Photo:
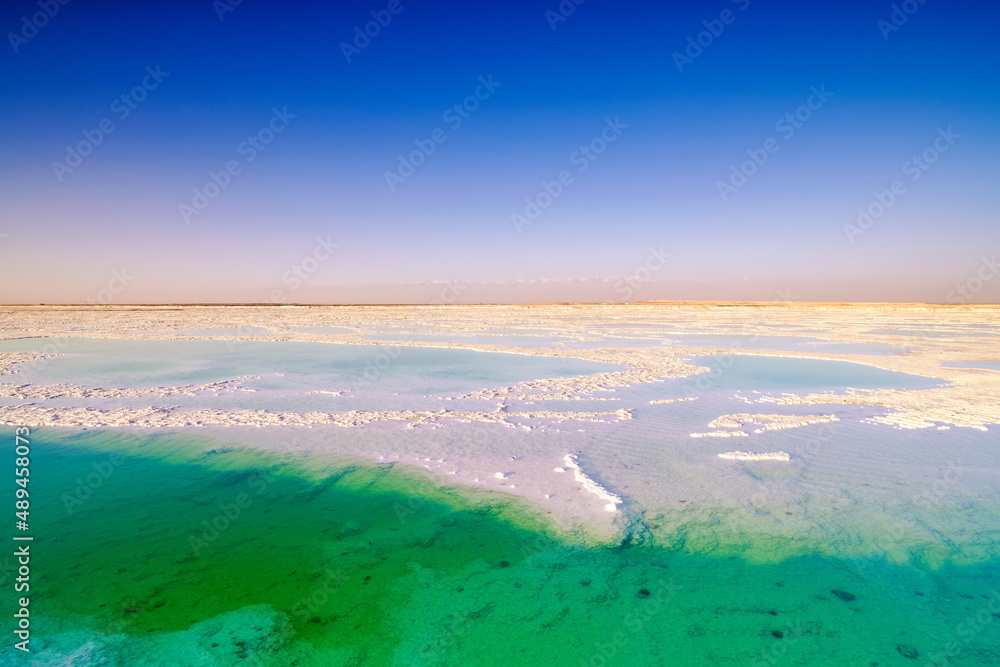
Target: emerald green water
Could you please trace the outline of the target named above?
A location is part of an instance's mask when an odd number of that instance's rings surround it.
[[[680,533],[671,543],[655,542],[643,523],[655,528],[656,517],[629,517],[619,544],[593,545],[576,536],[557,533],[525,505],[506,496],[438,486],[437,480],[398,468],[314,459],[293,462],[221,447],[192,436],[50,431],[36,431],[32,446],[32,605],[34,640],[50,664],[483,665],[653,665],[820,664],[853,665],[938,664],[953,641],[952,665],[994,664],[1000,660],[1000,571],[995,561],[933,569],[921,566],[918,553],[912,566],[814,556],[754,563],[741,559],[748,538],[727,522],[707,554],[691,550]],[[7,665],[27,662],[5,645],[0,658]],[[696,509],[690,512],[692,529],[705,530]],[[13,603],[11,593],[3,597],[5,619]]]

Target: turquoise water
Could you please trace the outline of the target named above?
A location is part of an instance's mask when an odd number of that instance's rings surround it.
[[[782,664],[849,665],[937,664],[934,656],[954,648],[951,665],[993,665],[1000,657],[1000,568],[995,560],[933,566],[824,555],[810,554],[802,539],[763,534],[752,515],[734,513],[710,541],[656,538],[657,517],[634,518],[622,541],[607,545],[584,544],[552,530],[525,506],[504,496],[441,487],[435,480],[391,467],[316,459],[309,465],[213,447],[210,441],[170,434],[141,436],[44,430],[33,434],[33,638],[55,665],[75,651],[77,664],[450,665],[704,665]],[[683,507],[692,537],[708,518],[697,506]],[[8,644],[0,654],[6,664],[27,664]],[[803,556],[778,557],[791,538]],[[742,556],[751,545],[757,555],[751,561]],[[10,595],[3,597],[4,612],[10,613]]]
[[[1000,456],[993,433],[969,429],[898,431],[862,422],[877,407],[751,405],[738,395],[872,388],[920,389],[942,381],[848,362],[744,355],[710,355],[691,360],[711,372],[600,393],[619,402],[538,401],[533,409],[571,410],[634,408],[635,419],[612,424],[565,423],[560,430],[526,432],[497,425],[465,424],[432,431],[395,425],[373,428],[264,428],[168,433],[41,429],[33,435],[32,470],[34,636],[48,653],[33,664],[172,664],[361,665],[937,665],[980,665],[1000,662]],[[63,356],[26,370],[12,381],[142,386],[203,382],[256,373],[254,395],[230,397],[171,397],[169,405],[287,409],[347,405],[347,399],[297,396],[311,388],[337,389],[376,366],[371,388],[381,396],[397,393],[400,409],[443,405],[422,393],[465,391],[543,377],[591,373],[618,367],[573,360],[457,350],[240,341],[222,355],[217,341],[136,341],[68,339]],[[404,466],[373,463],[373,453],[404,453],[455,460],[514,455],[556,461],[573,452],[589,475],[626,500],[613,537],[606,543],[556,519],[558,498],[535,506],[510,495],[460,487]],[[690,438],[724,413],[818,414],[832,409],[843,421],[733,439]],[[723,461],[716,453],[736,449],[791,452],[793,461],[777,465]],[[0,342],[0,351],[38,350],[47,339]],[[449,409],[492,410],[496,401],[448,402]],[[296,457],[263,453],[284,443],[310,453]],[[649,406],[649,400],[689,395],[698,401]],[[28,664],[5,644],[0,664]],[[350,408],[373,409],[364,398]]]

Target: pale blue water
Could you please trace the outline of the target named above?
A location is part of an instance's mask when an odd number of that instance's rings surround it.
[[[945,384],[941,380],[917,375],[886,370],[867,365],[843,361],[743,355],[712,355],[692,358],[692,363],[714,369],[705,377],[713,390],[743,389],[748,390],[786,390],[790,391],[840,389],[846,388],[919,389],[932,388]],[[690,383],[698,384],[699,376],[684,379]]]
[[[941,338],[950,338],[970,336],[996,335],[1000,332],[988,330],[990,329],[968,331],[954,330],[908,329],[875,329],[863,332],[861,333],[868,334],[890,335],[912,337]]]
[[[830,353],[887,355],[904,353],[903,349],[893,345],[874,343],[853,343],[827,340],[807,337],[735,334],[731,335],[717,334],[683,334],[669,336],[670,340],[675,340],[686,346],[709,346],[738,349],[747,349],[826,352]]]
[[[522,335],[512,336],[481,334],[453,334],[444,333],[440,334],[381,334],[366,336],[371,340],[391,342],[398,341],[411,341],[449,343],[478,344],[511,345],[522,347],[539,348],[550,347],[555,343],[570,340],[565,337],[559,336],[532,336]]]
[[[927,389],[947,384],[939,379],[885,370],[862,364],[843,361],[744,355],[709,355],[690,359],[690,363],[711,369],[707,373],[617,388],[610,392],[600,392],[595,397],[616,399],[613,403],[603,400],[545,401],[546,408],[557,410],[603,410],[620,407],[632,407],[637,419],[669,417],[669,423],[663,425],[657,433],[665,437],[671,434],[686,441],[691,430],[704,431],[708,422],[723,414],[747,412],[777,412],[785,414],[812,414],[831,411],[829,407],[802,406],[750,405],[734,398],[738,393],[749,397],[778,396],[784,393],[841,393],[848,389]],[[837,405],[835,412],[859,419],[877,414],[879,410],[872,407]],[[650,405],[651,400],[697,397],[697,402]],[[617,430],[628,430],[634,426],[620,426]]]
[[[821,353],[887,355],[906,353],[902,347],[881,343],[854,343],[805,337],[740,334],[675,334],[671,332],[675,325],[651,324],[630,324],[626,326],[613,323],[600,323],[579,331],[582,335],[600,337],[595,341],[577,341],[541,330],[521,329],[502,329],[473,332],[401,334],[376,333],[368,336],[371,340],[386,341],[415,341],[449,343],[513,345],[534,348],[550,347],[555,344],[572,349],[589,349],[609,347],[655,347],[665,344],[682,344],[688,346],[706,345],[742,349],[805,351]],[[616,334],[602,334],[604,327],[614,327]]]
[[[601,338],[599,341],[574,341],[566,343],[563,347],[575,349],[616,348],[659,347],[665,344],[664,339],[643,337],[641,338],[634,338],[623,336],[609,336]]]
[[[1000,361],[996,360],[978,360],[976,361],[968,361],[942,362],[941,366],[955,368],[979,369],[1000,370]]]
[[[906,354],[906,349],[898,346],[878,343],[857,343],[837,341],[827,341],[828,342],[805,343],[801,349],[822,352],[845,354],[888,355]]]
[[[292,342],[236,341],[228,353],[222,354],[216,341],[115,340],[75,338],[66,339],[65,356],[51,358],[42,364],[23,364],[16,381],[47,384],[67,382],[86,386],[130,388],[208,383],[248,375],[266,376],[250,382],[261,396],[241,399],[260,402],[292,393],[321,389],[334,391],[362,386],[381,394],[396,393],[415,395],[473,391],[491,386],[503,386],[542,377],[566,377],[618,369],[616,365],[595,363],[584,360],[482,352],[466,350],[409,347],[386,345],[374,346]],[[41,351],[52,340],[35,338],[0,342],[0,352]],[[326,399],[317,399],[312,404],[329,406]],[[261,393],[272,389],[272,396]]]

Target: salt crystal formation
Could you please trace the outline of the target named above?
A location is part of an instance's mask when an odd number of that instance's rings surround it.
[[[617,506],[623,502],[620,497],[612,493],[588,477],[582,470],[578,464],[575,456],[571,455],[566,455],[564,459],[565,467],[573,470],[576,481],[580,483],[584,490],[594,494],[603,500],[609,501],[605,506],[606,511],[613,512],[617,510]]]
[[[790,454],[783,452],[759,453],[736,451],[731,452],[721,453],[717,456],[724,459],[748,461],[790,461]]]

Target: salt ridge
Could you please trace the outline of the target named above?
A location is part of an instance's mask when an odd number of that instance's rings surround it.
[[[770,460],[779,461],[789,461],[791,457],[788,453],[783,452],[761,453],[746,452],[740,451],[735,451],[717,454],[719,458],[734,460],[751,461],[766,461]]]
[[[580,483],[583,489],[596,495],[603,500],[609,501],[603,508],[609,512],[615,512],[623,501],[620,497],[612,493],[586,475],[578,464],[575,456],[568,454],[564,457],[565,467],[573,470],[576,481]]]

